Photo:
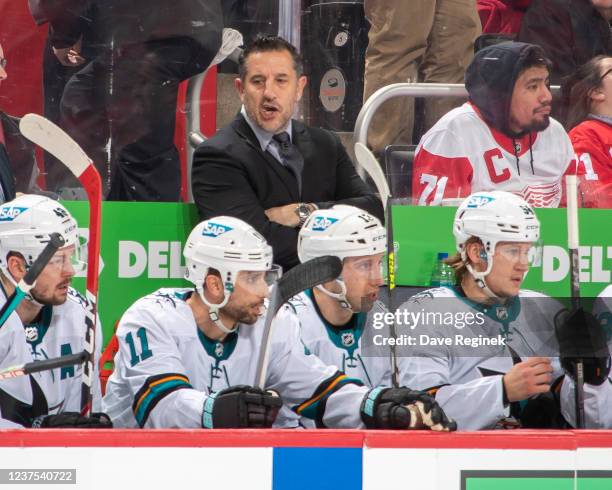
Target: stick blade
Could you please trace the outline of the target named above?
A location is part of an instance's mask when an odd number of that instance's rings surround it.
[[[340,274],[342,270],[342,262],[337,256],[323,256],[308,261],[298,265],[286,273],[278,282],[278,287],[280,295],[281,305],[287,301],[292,297],[303,291],[311,288],[323,283],[336,279]]]
[[[391,195],[390,189],[383,171],[378,161],[372,152],[364,145],[358,142],[354,147],[355,155],[358,162],[370,176],[376,186],[381,199],[385,208],[388,199]]]
[[[19,128],[22,134],[28,139],[64,163],[77,178],[92,164],[91,160],[77,143],[71,138],[60,128],[50,121],[39,115],[31,113],[22,117],[19,124]]]

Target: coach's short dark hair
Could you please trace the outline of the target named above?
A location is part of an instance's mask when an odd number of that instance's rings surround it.
[[[246,74],[246,61],[249,56],[254,53],[281,51],[288,51],[293,60],[294,68],[298,76],[302,75],[303,67],[302,59],[296,48],[290,43],[281,37],[269,35],[258,35],[254,41],[244,50],[239,59],[239,78],[244,81]]]

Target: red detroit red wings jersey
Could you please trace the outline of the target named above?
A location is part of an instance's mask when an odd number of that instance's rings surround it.
[[[424,135],[417,149],[414,165],[412,188],[414,202],[420,205],[439,205],[443,199],[461,198],[478,191],[501,190],[517,194],[535,207],[558,207],[562,197],[562,177],[573,160],[574,155],[570,140],[561,125],[552,118],[547,129],[515,140],[489,127],[469,102],[443,116],[433,128]],[[530,151],[530,137],[533,157],[533,172]],[[515,143],[518,157],[518,169],[514,147]]]
[[[576,155],[577,173],[580,177],[580,191],[583,207],[612,208],[612,126],[601,121],[593,120],[587,120],[573,128],[569,134]]]

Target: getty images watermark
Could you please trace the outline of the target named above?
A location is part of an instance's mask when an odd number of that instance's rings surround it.
[[[558,347],[555,334],[555,320],[562,311],[566,311],[570,302],[563,298],[552,298],[541,296],[509,299],[502,304],[479,304],[458,296],[437,297],[432,294],[424,292],[391,309],[384,297],[369,311],[362,335],[362,355],[372,357],[388,357],[390,347],[397,356],[421,356],[486,357],[511,356],[512,351],[552,357],[558,355]],[[595,317],[612,320],[608,308],[603,310],[595,305],[593,310]],[[608,327],[608,339],[612,339],[612,329]]]
[[[372,329],[390,331],[390,325],[395,327],[395,336],[384,333],[373,334],[372,340],[375,346],[435,346],[439,345],[476,347],[483,346],[502,346],[506,344],[506,339],[501,333],[492,337],[479,334],[475,338],[471,329],[468,334],[457,333],[448,336],[448,331],[442,332],[418,333],[433,327],[451,327],[462,331],[466,327],[482,327],[486,321],[485,312],[445,311],[426,311],[422,309],[418,311],[398,310],[394,312],[373,312],[372,319]],[[400,333],[407,330],[412,333]]]

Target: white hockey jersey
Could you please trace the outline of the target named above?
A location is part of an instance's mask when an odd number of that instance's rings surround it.
[[[415,338],[415,346],[400,350],[398,361],[401,384],[432,393],[447,415],[455,419],[460,430],[518,427],[515,417],[523,407],[521,403],[503,404],[503,376],[516,363],[535,356],[550,356],[554,370],[553,379],[560,382],[561,413],[570,424],[574,424],[573,382],[564,373],[558,360],[558,350],[554,333],[554,317],[563,307],[553,299],[532,291],[525,291],[505,305],[488,307],[469,301],[454,288],[435,288],[423,292],[411,298],[399,309],[423,314],[441,313],[452,316],[450,322],[441,324],[438,316],[432,324],[422,320],[411,333]],[[612,415],[603,413],[603,402],[612,401],[612,384],[604,383],[600,387],[585,385],[585,414],[587,427],[611,426]],[[489,346],[466,346],[465,338],[482,339],[494,339]],[[433,344],[430,338],[450,338],[449,345]],[[464,324],[469,315],[473,320],[471,325]]]
[[[239,325],[237,331],[218,342],[207,338],[196,324],[191,308],[185,301],[193,291],[189,289],[162,289],[139,300],[126,311],[121,320],[116,334],[119,342],[119,350],[115,357],[115,370],[109,379],[103,401],[103,409],[111,418],[116,427],[170,428],[175,427],[202,428],[203,405],[209,394],[239,384],[254,385],[256,367],[263,330],[263,317],[253,325]],[[331,366],[324,365],[316,356],[308,354],[299,337],[298,321],[290,307],[284,306],[275,319],[275,329],[271,342],[266,388],[278,391],[284,402],[277,426],[294,426],[297,416],[290,420],[289,411],[315,420],[318,426],[361,428],[360,404],[368,389]]]
[[[17,427],[30,424],[31,419],[46,412],[46,402],[38,385],[33,385],[31,376],[20,376],[15,378],[0,381],[0,427]],[[26,343],[24,330],[17,314],[13,312],[2,327],[0,327],[0,369],[4,369],[32,361],[30,351]],[[33,392],[38,396],[34,399]]]
[[[38,361],[81,352],[85,349],[87,299],[74,289],[69,287],[66,303],[56,306],[43,306],[39,321],[26,325],[22,325],[31,360]],[[41,386],[47,402],[48,414],[54,414],[65,412],[80,412],[81,408],[82,365],[77,365],[39,372],[33,375],[36,381]],[[102,327],[98,319],[96,330],[96,348],[93,390],[93,411],[98,412],[101,408],[101,396],[98,367],[102,343]]]
[[[463,198],[476,191],[502,190],[517,194],[535,207],[558,207],[562,197],[562,177],[574,159],[574,152],[570,141],[562,126],[551,117],[548,129],[514,140],[487,125],[472,105],[468,102],[444,115],[422,138],[417,148],[414,163],[412,187],[414,202],[420,205],[440,205],[443,199]]]
[[[328,323],[323,317],[314,300],[312,290],[308,290],[291,299],[290,302],[300,322],[300,336],[308,350],[322,360],[325,364],[333,365],[351,377],[359,379],[368,387],[385,386],[391,386],[391,369],[389,357],[379,357],[363,356],[361,345],[362,334],[369,324],[367,313],[354,314],[349,324],[341,328],[335,327]]]

